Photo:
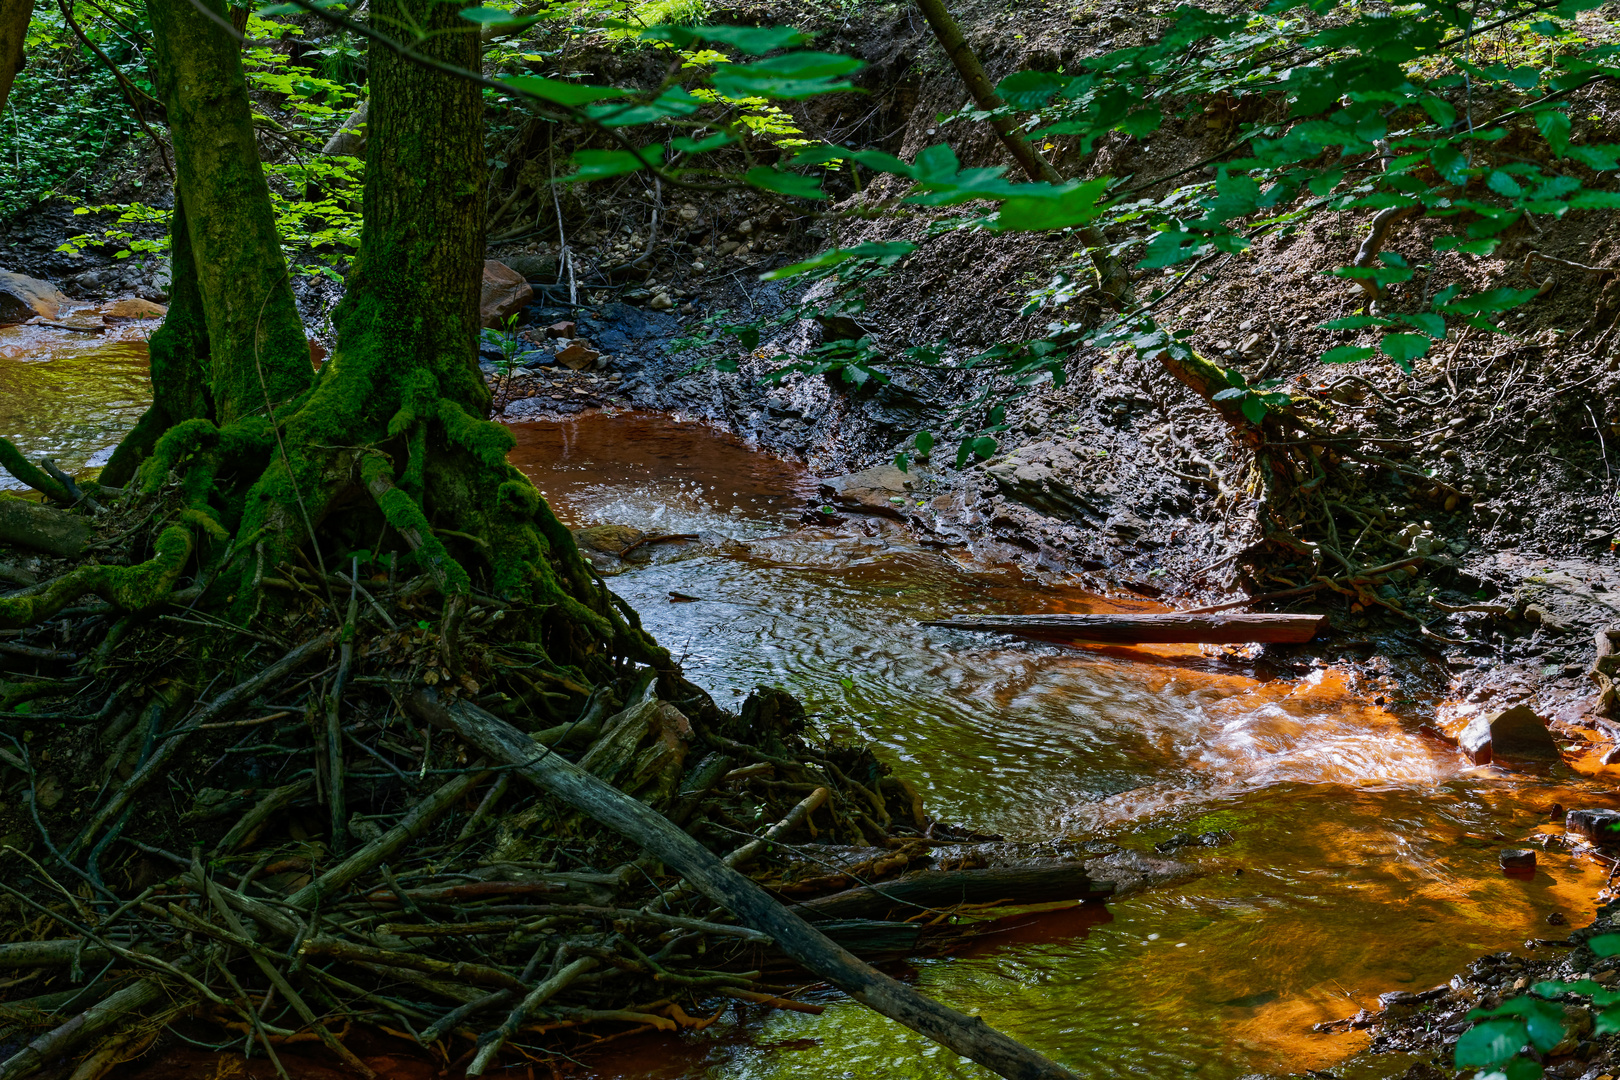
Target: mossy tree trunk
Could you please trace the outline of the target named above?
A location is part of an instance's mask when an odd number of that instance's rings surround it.
[[[144,456],[136,480],[143,496],[179,502],[174,519],[192,530],[196,544],[187,569],[206,587],[202,602],[245,624],[276,611],[287,580],[311,566],[321,573],[343,568],[360,551],[401,554],[444,595],[441,629],[446,665],[454,668],[455,625],[470,603],[496,599],[508,606],[511,634],[545,656],[542,663],[575,687],[616,678],[630,661],[650,663],[675,678],[669,659],[638,627],[634,615],[591,577],[571,538],[528,480],[505,460],[513,439],[504,427],[487,420],[491,397],[477,363],[485,194],[482,97],[477,85],[372,47],[364,215],[360,250],[334,321],[338,339],[330,361],[313,377],[274,228],[235,42],[187,0],[149,0],[179,166],[179,195],[174,223],[174,305],[153,343],[154,407],[114,460],[123,473]],[[416,49],[448,64],[476,71],[480,61],[478,34],[449,5],[426,0],[373,0],[372,18],[427,30]],[[164,583],[173,584],[174,538]]]
[[[202,3],[223,19],[225,10],[218,0],[149,0],[146,7],[154,30],[159,92],[167,109],[177,171],[176,229],[183,233],[173,273],[178,289],[194,288],[201,303],[202,327],[177,328],[177,351],[204,355],[213,418],[223,424],[281,406],[308,388],[312,375],[305,336],[295,303],[258,150],[238,42],[198,7]],[[194,399],[189,383],[185,389],[163,385],[159,396],[172,389]],[[184,318],[196,318],[194,305],[182,302]],[[185,381],[189,372],[167,373]],[[205,329],[206,345],[197,337]]]

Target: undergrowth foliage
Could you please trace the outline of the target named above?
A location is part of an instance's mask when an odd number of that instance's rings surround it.
[[[1595,0],[1489,5],[1415,4],[1398,7],[1276,0],[1257,13],[1234,17],[1183,5],[1157,42],[1089,57],[1062,73],[1024,71],[1003,80],[998,90],[1030,139],[1072,138],[1087,152],[1108,133],[1147,137],[1170,115],[1200,113],[1213,101],[1242,118],[1209,178],[1142,195],[1176,178],[1101,177],[1058,184],[1013,182],[998,169],[963,169],[949,146],[930,146],[909,163],[878,151],[821,144],[767,156],[738,121],[705,108],[716,96],[785,100],[848,90],[859,60],[805,49],[807,38],[791,29],[663,26],[640,31],[643,39],[715,56],[721,48],[768,58],[676,73],[652,94],[535,76],[504,80],[514,91],[610,133],[617,147],[579,152],[572,181],[591,181],[648,170],[677,185],[743,184],[790,198],[822,203],[824,170],[844,167],[899,176],[913,185],[897,209],[966,206],[966,215],[932,221],[933,235],[952,230],[1043,231],[1102,225],[1115,256],[1130,256],[1141,270],[1192,272],[1211,256],[1245,251],[1263,234],[1300,228],[1315,216],[1353,210],[1373,211],[1373,231],[1351,265],[1322,269],[1357,286],[1365,300],[1360,312],[1324,325],[1345,334],[1321,359],[1342,364],[1380,357],[1408,371],[1440,341],[1466,327],[1496,334],[1502,314],[1535,298],[1537,290],[1503,287],[1472,293],[1414,288],[1445,260],[1490,254],[1516,225],[1578,212],[1612,212],[1620,203],[1609,174],[1620,168],[1620,146],[1586,138],[1592,125],[1575,106],[1581,89],[1618,73],[1613,45],[1590,45],[1582,29]],[[1154,355],[1191,348],[1155,321],[1152,309],[1171,284],[1097,326],[1054,321],[1050,338],[968,358],[966,365],[1007,362],[1016,385],[1061,378],[1062,360],[1079,346],[1129,346]],[[916,364],[945,363],[943,349],[886,357],[856,342],[791,365],[795,371],[837,372],[855,386]],[[892,243],[838,249],[768,275],[773,278],[894,265],[915,245]],[[1381,247],[1393,225],[1417,216],[1444,220],[1430,259],[1418,266]],[[1062,310],[1096,287],[1081,250],[1075,267],[1032,295],[1031,310]],[[998,402],[975,401],[957,411],[964,456],[994,450]],[[1223,395],[1254,423],[1291,403],[1274,385],[1251,385],[1235,370]],[[742,167],[716,168],[706,155],[740,149]]]

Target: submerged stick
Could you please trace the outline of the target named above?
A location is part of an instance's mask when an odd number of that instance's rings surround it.
[[[424,720],[449,729],[496,760],[515,766],[515,771],[552,796],[636,841],[747,925],[771,936],[790,958],[869,1007],[1012,1080],[1075,1080],[1074,1074],[974,1017],[947,1008],[871,967],[820,933],[647,805],[611,787],[557,754],[536,755],[533,740],[499,718],[465,701],[442,702],[434,695],[419,691],[406,699],[406,706]]]

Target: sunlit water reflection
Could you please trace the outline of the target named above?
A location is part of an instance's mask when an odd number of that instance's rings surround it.
[[[103,465],[125,432],[134,424],[151,400],[145,342],[153,326],[131,323],[106,328],[100,333],[75,332],[34,325],[0,326],[0,435],[11,439],[29,460],[53,456],[60,467],[72,473]],[[24,486],[0,470],[0,489],[19,490]],[[61,317],[71,323],[77,313],[70,310]]]
[[[688,674],[725,702],[764,682],[799,694],[824,732],[871,743],[921,790],[936,817],[1019,838],[1104,838],[1142,849],[1173,834],[1230,830],[1233,844],[1195,851],[1204,873],[1185,884],[1124,897],[1101,913],[1040,920],[1021,937],[919,966],[919,986],[1089,1075],[1234,1077],[1258,1071],[1293,1072],[1341,1061],[1363,1045],[1363,1035],[1312,1035],[1310,1024],[1347,1015],[1389,989],[1428,989],[1477,956],[1548,932],[1546,916],[1557,909],[1582,925],[1602,874],[1555,848],[1531,882],[1503,877],[1496,852],[1544,825],[1551,803],[1615,805],[1611,792],[1559,768],[1531,776],[1470,767],[1383,709],[1350,693],[1342,672],[1319,668],[1306,678],[1263,680],[1185,648],[1087,653],[917,625],[955,611],[1088,610],[1096,599],[899,540],[842,535],[797,524],[813,483],[795,469],[707,429],[652,417],[585,417],[563,425],[520,427],[517,460],[572,525],[609,523],[705,537],[610,579],[656,637],[683,658]],[[974,1077],[988,1073],[830,993],[825,1016],[730,1013],[703,1035],[618,1051],[593,1063],[613,1077]],[[701,600],[670,603],[671,591]]]

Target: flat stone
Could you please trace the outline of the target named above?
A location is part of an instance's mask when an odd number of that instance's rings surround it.
[[[580,340],[575,340],[557,352],[555,358],[558,363],[576,371],[585,369],[595,364],[600,357],[600,353],[590,348]]]
[[[167,312],[166,306],[148,300],[137,298],[131,298],[118,301],[102,309],[102,318],[116,320],[151,320],[164,318]]]
[[[59,317],[60,310],[67,302],[67,298],[49,283],[14,272],[0,270],[0,325],[20,323],[37,316],[53,320]]]
[[[526,279],[522,275],[503,263],[487,259],[484,265],[480,301],[480,325],[486,328],[494,328],[502,325],[507,318],[530,303],[534,294]]]
[[[545,330],[548,337],[560,339],[573,339],[577,333],[577,324],[571,320],[564,320],[552,324]]]
[[[633,527],[614,525],[599,525],[577,530],[573,533],[576,543],[579,547],[616,555],[643,540],[647,534]]]
[[[920,477],[915,471],[903,472],[891,463],[823,480],[821,484],[821,497],[849,509],[893,517],[901,517],[899,511],[908,493],[914,488],[920,486]]]
[[[1568,811],[1565,817],[1566,831],[1585,838],[1600,846],[1620,845],[1620,812],[1606,809],[1577,809]]]
[[[1546,726],[1546,721],[1527,705],[1520,704],[1497,712],[1475,716],[1458,738],[1459,749],[1475,764],[1485,764],[1503,758],[1557,758],[1558,748]]]

